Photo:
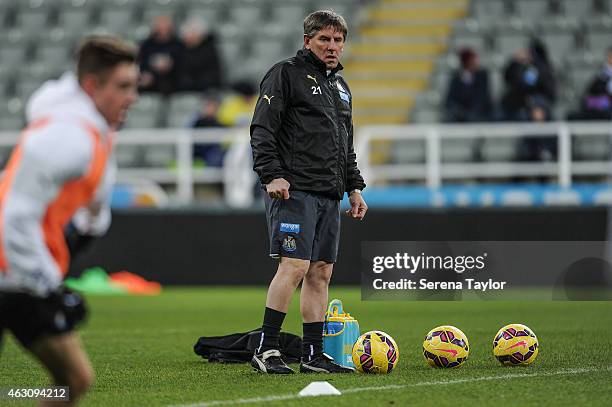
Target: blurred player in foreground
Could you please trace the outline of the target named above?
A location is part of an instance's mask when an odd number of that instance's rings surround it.
[[[0,182],[0,339],[4,329],[11,332],[20,343],[49,370],[55,385],[69,386],[71,406],[75,404],[91,385],[94,377],[91,365],[74,328],[85,316],[86,311],[81,297],[62,288],[62,280],[69,268],[70,252],[63,232],[71,220],[80,235],[97,236],[104,234],[110,225],[110,195],[117,167],[113,158],[113,131],[124,121],[128,108],[137,98],[138,69],[135,63],[136,49],[118,39],[108,36],[90,36],[81,42],[77,55],[77,74],[65,73],[60,79],[47,82],[34,93],[27,106],[28,124],[11,156]]]
[[[279,349],[279,333],[295,289],[301,283],[300,305],[303,322],[303,344],[300,371],[304,373],[350,373],[354,370],[337,364],[323,352],[323,333],[325,313],[328,299],[328,288],[337,254],[340,235],[340,202],[346,192],[352,209],[346,211],[352,218],[362,220],[368,208],[360,193],[366,186],[357,165],[353,144],[352,99],[348,84],[338,73],[342,68],[340,61],[348,30],[344,18],[332,11],[318,11],[308,15],[304,21],[304,47],[293,57],[274,65],[265,76],[261,84],[261,95],[256,107],[251,126],[251,142],[254,159],[254,168],[266,190],[265,200],[270,242],[270,256],[280,260],[276,274],[269,287],[260,342],[251,363],[256,370],[267,373],[286,374],[295,373],[282,361]]]

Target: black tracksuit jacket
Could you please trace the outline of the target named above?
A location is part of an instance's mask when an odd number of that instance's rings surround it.
[[[296,56],[277,63],[266,74],[260,85],[260,96],[256,106],[250,129],[255,171],[264,185],[277,178],[284,178],[291,184],[290,189],[323,195],[336,200],[341,200],[345,192],[366,187],[357,165],[353,146],[352,97],[346,81],[336,73],[343,68],[340,64],[328,74],[326,65],[309,50],[303,49],[298,51]]]

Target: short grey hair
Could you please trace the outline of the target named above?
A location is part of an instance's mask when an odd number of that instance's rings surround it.
[[[304,20],[304,35],[310,38],[314,37],[320,30],[330,27],[337,31],[342,32],[345,41],[348,33],[348,28],[345,19],[339,14],[332,10],[319,10],[308,15]]]

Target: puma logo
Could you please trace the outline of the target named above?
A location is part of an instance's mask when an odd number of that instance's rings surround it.
[[[273,98],[275,97],[273,96],[269,97],[268,95],[264,94],[265,95],[261,98],[268,100],[267,101],[270,106],[271,100]]]
[[[314,77],[310,75],[305,76],[309,79],[313,80],[315,83],[316,84],[318,85],[317,79]]]

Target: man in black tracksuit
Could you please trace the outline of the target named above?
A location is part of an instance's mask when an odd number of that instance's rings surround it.
[[[347,84],[337,73],[342,67],[339,60],[347,33],[346,21],[339,15],[330,11],[319,11],[311,14],[304,20],[304,48],[294,57],[274,65],[264,77],[251,126],[251,142],[254,160],[254,168],[266,190],[265,201],[270,244],[270,256],[280,259],[277,272],[269,287],[260,342],[251,363],[256,370],[267,373],[294,373],[280,358],[278,338],[291,298],[298,285],[302,282],[300,305],[303,322],[303,343],[300,372],[348,373],[355,370],[337,364],[323,352],[323,326],[328,297],[328,287],[337,254],[340,228],[340,201],[347,192],[351,208],[347,212],[351,217],[362,220],[368,208],[360,194],[365,185],[357,166],[353,145],[352,106],[351,94]]]

